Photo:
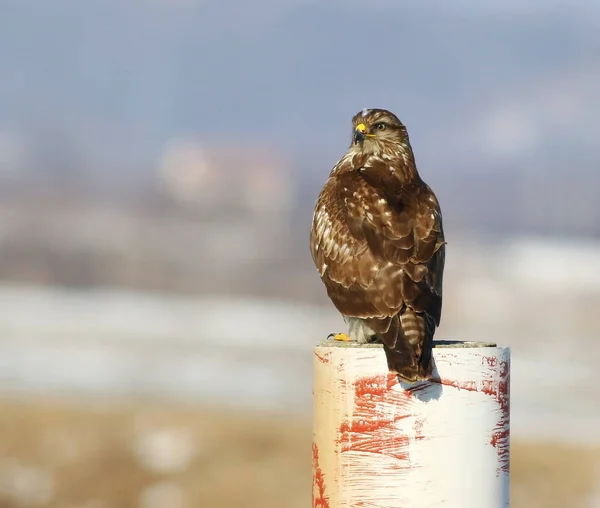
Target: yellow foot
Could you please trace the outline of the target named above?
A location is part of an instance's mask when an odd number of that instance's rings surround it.
[[[333,338],[333,340],[340,341],[350,342],[353,340],[347,335],[342,333],[338,333],[336,334],[331,334],[327,337],[329,338]]]

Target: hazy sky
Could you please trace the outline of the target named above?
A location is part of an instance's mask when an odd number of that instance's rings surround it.
[[[103,168],[124,170],[138,163],[153,163],[168,138],[191,134],[207,140],[267,140],[296,157],[337,158],[348,143],[350,117],[362,107],[384,107],[393,110],[406,123],[421,163],[439,169],[448,160],[465,169],[484,166],[492,171],[511,161],[542,161],[545,157],[581,151],[596,156],[595,129],[600,110],[600,5],[596,2],[541,1],[379,1],[247,0],[218,1],[110,0],[66,1],[0,0],[0,135],[8,133],[31,150],[45,154],[43,145],[51,144],[53,154],[67,153],[64,160],[84,160]]]

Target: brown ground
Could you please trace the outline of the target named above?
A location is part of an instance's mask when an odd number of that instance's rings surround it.
[[[310,506],[311,478],[311,447],[310,422],[275,416],[208,410],[196,407],[152,404],[78,406],[39,400],[18,403],[4,399],[0,406],[0,508],[50,507],[55,508],[213,508],[306,508]],[[512,508],[589,507],[594,481],[600,478],[600,449],[578,449],[549,444],[524,443],[512,440]]]

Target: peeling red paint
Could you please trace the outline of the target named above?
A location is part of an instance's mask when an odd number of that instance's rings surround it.
[[[423,429],[424,421],[423,419],[420,419],[416,420],[414,425],[415,437],[416,440],[421,440],[426,438],[427,437],[422,434]]]
[[[498,395],[497,394],[497,383],[491,380],[484,380],[482,384],[482,389],[481,391],[487,395],[494,396]]]
[[[391,404],[399,407],[407,405],[411,398],[410,392],[393,388],[399,384],[396,374],[388,374],[361,378],[354,383],[354,408],[348,421],[341,423],[339,431],[339,442],[342,453],[352,451],[359,451],[385,455],[402,460],[408,460],[408,444],[409,440],[407,436],[398,435],[395,424],[402,419],[408,416],[406,412],[401,410],[393,411],[386,409],[385,404]]]
[[[319,454],[317,445],[314,442],[312,447],[313,469],[312,503],[312,508],[330,508],[329,499],[325,494],[325,486],[324,475],[319,465]]]
[[[510,432],[509,428],[510,410],[509,383],[508,378],[509,364],[505,361],[500,363],[500,367],[499,380],[493,380],[489,379],[483,380],[480,388],[475,381],[466,381],[460,382],[442,379],[434,381],[446,386],[451,386],[460,390],[465,390],[477,392],[481,392],[489,396],[495,397],[498,402],[499,408],[501,415],[500,419],[493,431],[490,440],[490,444],[496,448],[500,465],[498,471],[508,473],[509,471],[509,457],[510,453],[509,448]],[[484,357],[484,361],[492,368],[497,367],[497,358],[491,357]]]
[[[484,358],[483,356],[483,361],[487,362],[487,365],[491,367],[495,367],[497,365],[497,361],[498,361],[497,357],[489,357],[485,356]]]
[[[398,467],[402,469],[410,467],[409,458],[409,436],[399,434],[397,425],[400,420],[412,416],[410,407],[412,400],[420,392],[432,388],[429,383],[420,384],[409,390],[401,389],[395,374],[385,374],[360,378],[352,384],[354,395],[354,406],[348,418],[340,425],[338,442],[341,453],[358,451],[389,456],[400,460]],[[490,374],[481,381],[458,381],[446,379],[437,379],[431,381],[460,390],[482,393],[497,400],[500,415],[499,422],[492,432],[489,443],[496,449],[499,463],[498,474],[509,472],[509,367],[508,363],[493,357],[484,357],[483,364],[489,366]],[[414,436],[416,440],[427,439],[423,432],[424,420],[417,420],[413,425]],[[396,410],[390,412],[390,405],[396,406]]]
[[[509,367],[509,363],[505,361],[500,363],[500,380],[497,386],[497,390],[496,395],[500,408],[502,414],[499,422],[492,434],[490,444],[496,448],[500,464],[499,472],[503,472],[508,473],[510,466],[510,452],[509,448],[510,434],[509,428],[510,410],[510,396],[509,398],[510,389],[508,375]]]
[[[476,381],[464,381],[462,382],[450,380],[442,379],[438,381],[443,385],[450,386],[456,388],[460,390],[464,390],[476,392],[478,391]]]
[[[315,350],[315,353],[314,353],[317,358],[321,363],[326,364],[330,362],[329,355],[327,354],[320,356]]]

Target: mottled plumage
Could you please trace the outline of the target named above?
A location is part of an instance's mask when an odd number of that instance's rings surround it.
[[[432,373],[431,350],[435,329],[440,323],[442,304],[442,286],[445,245],[440,208],[435,194],[419,176],[405,126],[389,111],[378,109],[360,111],[353,119],[354,135],[350,148],[334,167],[316,203],[310,238],[311,254],[331,300],[349,325],[349,336],[360,343],[377,339],[383,343],[390,371],[397,372],[402,379],[412,382],[431,378]]]

